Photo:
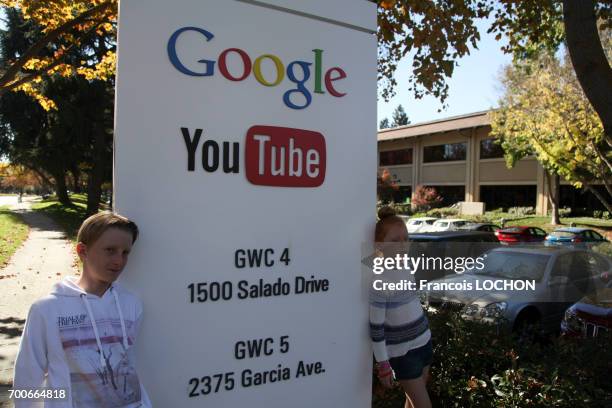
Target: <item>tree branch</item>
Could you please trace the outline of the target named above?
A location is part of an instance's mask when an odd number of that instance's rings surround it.
[[[76,47],[78,43],[74,42],[66,49],[58,59],[54,61],[43,69],[32,73],[21,78],[11,83],[4,86],[0,87],[0,96],[4,93],[9,91],[23,84],[31,81],[38,77],[46,74],[57,66],[63,62],[64,57],[68,55],[72,49]],[[92,34],[97,29],[97,25],[92,27],[81,36],[80,41],[84,40]]]
[[[568,51],[579,82],[587,98],[602,121],[608,145],[612,136],[612,105],[609,100],[612,93],[612,71],[602,47],[601,40],[598,34],[594,0],[563,0],[563,8],[564,22]]]
[[[12,81],[13,81],[19,72],[28,61],[35,57],[50,43],[75,26],[82,23],[90,17],[107,9],[115,4],[109,0],[108,2],[102,3],[83,13],[74,19],[65,23],[48,33],[36,42],[13,64],[12,64],[0,78],[0,91]]]

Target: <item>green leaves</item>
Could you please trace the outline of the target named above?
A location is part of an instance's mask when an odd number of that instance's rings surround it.
[[[548,172],[558,174],[576,186],[588,185],[600,183],[609,183],[612,178],[612,168],[609,164],[610,149],[604,141],[604,129],[599,117],[584,95],[576,78],[571,64],[568,60],[560,61],[553,55],[542,53],[533,61],[518,63],[506,68],[502,77],[502,82],[505,91],[498,110],[492,113],[492,135],[502,139],[506,162],[510,168],[520,159],[533,154]],[[604,205],[609,207],[610,203],[605,200]]]
[[[379,50],[379,93],[386,101],[394,95],[396,83],[394,76],[399,62],[404,56],[412,56],[414,63],[409,77],[411,90],[418,99],[427,93],[432,94],[444,102],[448,94],[446,79],[452,75],[457,59],[469,53],[469,46],[476,47],[479,36],[475,20],[480,16],[488,16],[490,7],[486,1],[462,1],[398,0],[379,2],[378,30]]]

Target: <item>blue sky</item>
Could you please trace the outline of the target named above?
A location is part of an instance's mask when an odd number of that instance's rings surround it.
[[[392,112],[399,103],[403,106],[411,122],[415,123],[443,118],[488,109],[497,105],[497,101],[500,95],[499,75],[503,66],[511,63],[511,56],[503,53],[500,48],[501,44],[494,39],[494,35],[486,34],[488,26],[488,21],[481,21],[478,25],[481,36],[477,49],[470,49],[471,53],[459,61],[459,66],[455,68],[452,78],[448,81],[449,87],[449,95],[446,102],[447,108],[439,112],[443,105],[435,98],[429,95],[417,101],[407,89],[408,85],[409,68],[411,63],[409,54],[400,64],[396,74],[398,85],[396,89],[396,96],[388,102],[379,97],[378,104],[378,121],[385,117],[391,121]]]

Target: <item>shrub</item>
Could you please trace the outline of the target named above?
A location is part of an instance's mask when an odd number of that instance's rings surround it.
[[[513,207],[509,208],[508,212],[510,215],[522,217],[527,215],[531,215],[535,214],[535,212],[534,207],[528,206],[530,207]]]
[[[394,204],[393,207],[394,207],[397,214],[407,215],[411,215],[412,213],[411,204],[409,203],[403,203],[399,204]]]
[[[382,201],[378,201],[377,204],[376,212],[378,215],[378,211],[384,206],[393,208],[397,215],[412,215],[412,212],[410,204],[406,204],[404,203],[400,204],[391,202],[392,203],[387,203]]]
[[[449,207],[445,207],[441,208],[438,208],[432,209],[426,212],[426,216],[433,217],[441,218],[448,217],[456,216],[460,213],[459,212],[457,208]]]
[[[413,204],[417,211],[426,211],[438,207],[442,205],[443,199],[437,192],[434,187],[426,187],[421,185],[416,187],[415,191],[415,195],[413,200]]]
[[[595,210],[593,212],[593,216],[594,218],[598,218],[606,220],[610,219],[610,213],[609,211]]]
[[[612,336],[576,340],[564,338],[549,339],[546,343],[527,343],[505,333],[497,333],[494,327],[466,321],[460,318],[457,313],[443,312],[429,315],[434,347],[434,359],[431,369],[431,377],[428,385],[433,407],[581,407],[608,407],[612,397],[612,383],[609,378],[612,367],[612,350],[609,346]],[[376,381],[372,406],[376,408],[400,406],[404,398],[399,387],[382,393]]]

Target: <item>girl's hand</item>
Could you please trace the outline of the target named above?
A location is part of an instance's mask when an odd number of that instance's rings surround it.
[[[393,372],[389,362],[387,361],[384,361],[377,363],[377,376],[382,385],[386,388],[391,388],[393,384]]]

